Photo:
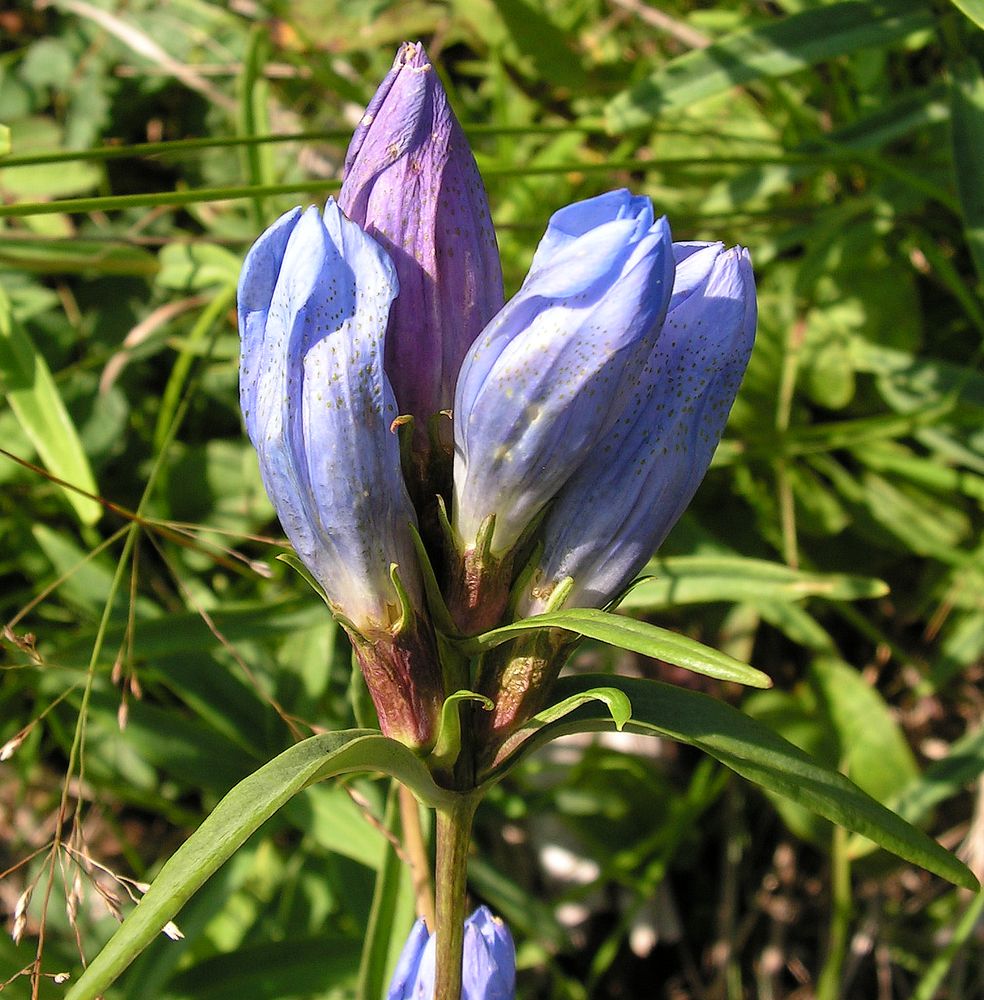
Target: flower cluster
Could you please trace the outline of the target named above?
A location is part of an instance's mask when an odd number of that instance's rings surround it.
[[[494,703],[486,736],[495,744],[538,709],[563,659],[564,644],[546,634],[536,646],[499,648],[473,679],[448,662],[446,637],[472,635],[510,620],[566,607],[604,607],[616,599],[656,549],[687,505],[711,461],[751,352],[756,319],[754,284],[747,250],[710,243],[673,243],[667,219],[656,217],[650,200],[621,189],[571,205],[553,214],[520,290],[504,304],[500,266],[484,188],[466,139],[421,45],[404,45],[351,140],[338,204],[286,213],[262,235],[247,255],[239,287],[242,408],[268,492],[289,539],[352,640],[385,733],[425,752],[435,740],[442,703],[457,687],[476,687]]]

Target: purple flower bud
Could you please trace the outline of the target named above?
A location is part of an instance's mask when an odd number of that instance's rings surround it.
[[[608,432],[633,393],[637,392],[642,372],[664,318],[672,287],[673,265],[669,229],[665,219],[654,220],[651,202],[621,189],[568,207],[553,215],[522,288],[485,329],[463,363],[456,390],[453,526],[464,551],[473,544],[484,521],[491,513],[496,517],[490,552],[494,557],[509,553],[527,527]]]
[[[486,906],[481,906],[464,923],[462,1000],[515,1000],[515,948],[509,931],[504,922],[493,916]],[[435,968],[435,936],[429,936],[423,920],[417,920],[401,954],[386,1000],[434,1000]]]
[[[445,91],[421,44],[403,44],[392,68],[371,101],[349,147],[339,204],[347,216],[373,236],[394,260],[401,290],[391,313],[385,360],[400,412],[414,415],[422,431],[435,413],[452,405],[455,379],[466,351],[503,302],[501,269],[486,194],[466,138],[449,105]]]
[[[545,611],[554,588],[568,576],[574,581],[565,605],[575,607],[599,607],[617,596],[646,563],[688,505],[709,466],[743,376],[753,344],[756,321],[754,278],[748,252],[738,247],[726,251],[722,244],[675,244],[676,278],[668,314],[639,386],[614,426],[561,490],[543,525],[543,557],[517,610],[523,616]]]
[[[388,310],[398,288],[395,271],[383,250],[329,200],[323,218],[316,209],[294,210],[277,220],[249,250],[240,279],[238,297],[241,336],[241,403],[249,436],[257,451],[262,479],[288,537],[354,639],[385,732],[411,743],[428,742],[440,692],[427,627],[422,624],[422,582],[410,531],[415,515],[402,479],[398,439],[390,426],[398,410],[382,365]],[[401,599],[390,573],[394,564],[406,595]]]

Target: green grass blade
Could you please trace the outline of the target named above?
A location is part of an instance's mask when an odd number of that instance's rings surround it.
[[[112,983],[217,868],[266,820],[309,784],[341,774],[364,771],[378,771],[393,776],[414,790],[421,799],[434,804],[448,796],[433,781],[425,766],[410,750],[378,733],[365,730],[350,731],[318,735],[293,746],[240,782],[225,796],[197,830],[165,864],[144,897],[66,995],[66,1000],[94,1000]]]
[[[984,74],[979,60],[970,55],[951,65],[951,127],[954,163],[958,191],[963,213],[965,235],[978,276],[984,282]]]
[[[269,86],[264,74],[264,70],[269,50],[268,31],[266,25],[256,24],[248,36],[246,53],[238,82],[238,130],[241,136],[250,137],[269,134],[271,130],[268,110]],[[268,144],[250,143],[241,147],[246,177],[252,185],[263,186],[274,183],[273,148]],[[253,200],[254,220],[258,227],[262,228],[266,221],[263,199],[259,197]]]
[[[0,289],[0,384],[12,411],[46,467],[52,474],[90,494],[99,494],[95,479],[75,426],[65,407],[46,361],[14,316],[8,298]],[[65,496],[83,524],[93,524],[101,518],[102,508],[96,501],[66,488]]]
[[[611,130],[617,132],[646,125],[662,113],[677,109],[759,79],[781,77],[813,65],[819,61],[869,47],[884,46],[932,25],[931,8],[919,0],[874,0],[858,3],[853,0],[770,21],[759,27],[738,31],[711,45],[676,58],[636,86],[616,96],[606,107],[606,119]]]
[[[478,652],[496,647],[518,634],[544,628],[559,628],[621,648],[657,658],[690,671],[719,679],[761,688],[771,687],[771,679],[763,673],[723,653],[686,636],[634,619],[594,609],[572,609],[535,616],[501,627],[462,643],[467,651]]]
[[[633,714],[626,730],[660,736],[699,748],[743,777],[770,791],[775,792],[851,831],[859,833],[907,861],[920,866],[956,884],[976,891],[977,879],[961,861],[930,838],[866,794],[845,776],[823,767],[771,729],[734,708],[706,695],[655,681],[604,675],[585,675],[560,679],[552,692],[560,700],[601,685],[619,688],[630,698]],[[589,704],[571,720],[565,719],[532,735],[519,751],[523,754],[558,736],[573,732],[610,730],[615,726],[606,712]]]
[[[635,586],[620,603],[621,610],[655,610],[684,604],[746,601],[751,593],[758,600],[802,601],[812,596],[832,600],[855,600],[885,596],[889,589],[882,581],[872,578],[836,573],[820,573],[797,570],[780,563],[738,556],[680,556],[655,559],[643,570],[647,577]]]

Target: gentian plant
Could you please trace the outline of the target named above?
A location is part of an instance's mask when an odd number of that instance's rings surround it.
[[[473,156],[423,47],[404,45],[352,139],[338,203],[286,213],[259,237],[246,257],[239,286],[242,410],[266,488],[296,555],[290,557],[347,632],[375,709],[378,726],[314,736],[290,748],[233,789],[162,871],[135,911],[67,995],[72,1000],[96,997],[173,916],[191,893],[267,818],[308,784],[343,773],[368,770],[390,775],[436,811],[436,927],[414,927],[389,989],[389,1000],[503,1000],[514,995],[515,957],[508,929],[482,907],[467,919],[466,865],[472,818],[484,794],[530,751],[560,734],[623,728],[695,745],[753,782],[792,799],[961,885],[976,884],[968,870],[940,846],[764,726],[709,696],[654,681],[594,675],[560,678],[562,666],[584,636],[714,677],[765,688],[764,674],[692,639],[616,613],[618,604],[693,497],[712,459],[752,349],[756,322],[755,286],[748,250],[715,243],[677,243],[648,198],[619,189],[560,209],[552,216],[520,290],[506,303],[487,199]]]

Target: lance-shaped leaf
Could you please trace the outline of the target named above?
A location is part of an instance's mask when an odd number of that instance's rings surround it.
[[[819,764],[769,728],[732,707],[709,696],[655,681],[604,675],[584,675],[559,679],[552,694],[558,701],[602,685],[622,690],[631,701],[632,719],[623,727],[628,731],[663,737],[699,748],[740,775],[766,789],[778,793],[853,832],[865,836],[887,850],[954,883],[975,891],[979,888],[977,879],[961,861],[933,840],[863,792],[846,777]],[[574,714],[549,725],[528,724],[529,736],[518,751],[504,761],[489,775],[489,781],[498,780],[524,755],[552,739],[574,732],[605,731],[616,728],[608,712],[591,702]]]
[[[420,799],[432,806],[446,801],[450,795],[434,783],[429,772],[417,756],[401,744],[368,729],[314,736],[288,749],[232,788],[197,830],[165,864],[144,897],[66,995],[66,1000],[95,1000],[178,913],[183,904],[256,829],[301,790],[315,782],[344,773],[376,771],[390,775],[410,787]]]
[[[645,622],[595,609],[569,609],[520,620],[462,642],[460,647],[469,652],[476,653],[497,647],[518,635],[544,629],[560,629],[653,657],[699,674],[760,688],[771,687],[772,681],[766,674],[692,638]]]

